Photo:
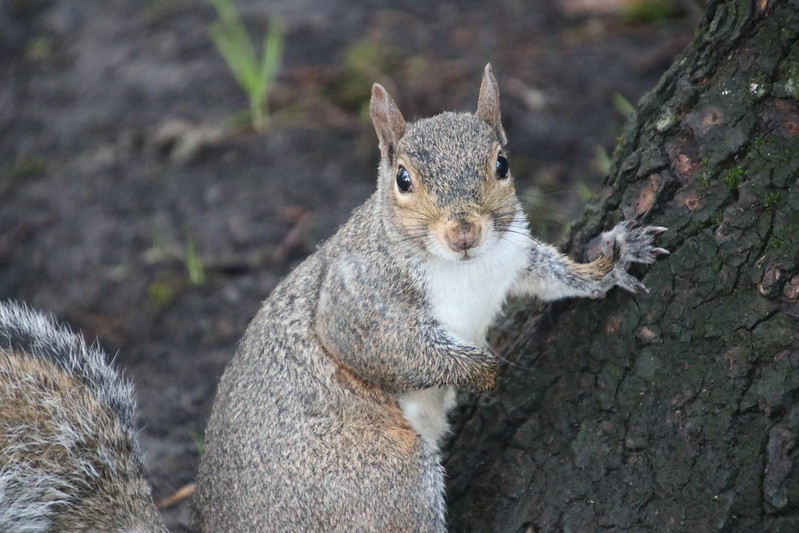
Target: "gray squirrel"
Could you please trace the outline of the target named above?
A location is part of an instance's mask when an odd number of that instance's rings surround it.
[[[625,270],[632,263],[651,263],[667,251],[652,244],[663,228],[622,223],[602,235],[602,256],[587,264],[579,264],[530,236],[503,150],[506,140],[500,117],[499,92],[489,65],[485,68],[476,114],[444,113],[409,125],[382,85],[373,86],[370,112],[379,140],[381,157],[377,190],[332,238],[281,282],[252,321],[220,383],[208,428],[195,499],[196,524],[201,532],[328,531],[445,531],[444,479],[438,447],[448,430],[447,412],[455,404],[455,390],[484,391],[493,387],[499,361],[486,345],[486,332],[508,296],[534,296],[546,301],[573,296],[600,298],[615,285],[636,294],[646,288]],[[108,364],[102,351],[71,331],[18,304],[0,302],[0,532],[64,532],[162,533],[166,531],[145,480],[134,428],[134,399],[131,385]]]
[[[252,321],[220,382],[207,431],[195,498],[196,524],[202,532],[373,531],[445,532],[444,477],[438,446],[448,430],[447,412],[455,404],[455,390],[484,391],[494,386],[499,361],[486,345],[486,334],[508,296],[533,296],[545,301],[574,296],[600,298],[615,285],[636,294],[647,289],[625,270],[633,263],[651,263],[668,251],[653,245],[653,238],[666,229],[623,222],[602,235],[602,256],[590,263],[578,264],[530,235],[505,156],[506,136],[501,122],[498,88],[489,64],[483,74],[476,114],[448,112],[407,124],[392,98],[380,84],[373,85],[369,112],[379,140],[380,156],[377,189],[340,230],[278,285]]]
[[[153,502],[149,485],[145,482],[134,422],[135,405],[132,385],[107,363],[105,354],[96,346],[88,346],[81,336],[20,304],[0,301],[0,531],[8,533],[70,532],[163,533],[167,531]]]

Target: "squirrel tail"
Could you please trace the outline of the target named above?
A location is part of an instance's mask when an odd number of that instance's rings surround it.
[[[132,384],[108,365],[104,352],[96,345],[88,345],[81,336],[20,304],[0,301],[0,531],[28,532],[51,531],[167,532],[145,479],[134,423],[135,402]]]

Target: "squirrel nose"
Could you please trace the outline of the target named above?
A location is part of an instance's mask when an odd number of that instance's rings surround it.
[[[479,226],[472,223],[462,221],[448,230],[446,234],[446,240],[449,247],[456,252],[462,252],[473,248],[479,241],[481,234]]]

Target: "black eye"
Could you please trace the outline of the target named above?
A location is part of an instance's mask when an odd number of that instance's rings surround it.
[[[507,159],[503,155],[498,155],[497,157],[495,169],[495,174],[498,179],[506,178],[508,173],[509,167]]]
[[[412,184],[410,176],[408,171],[404,166],[399,166],[398,171],[396,175],[396,182],[398,187],[401,192],[410,192],[412,189]]]

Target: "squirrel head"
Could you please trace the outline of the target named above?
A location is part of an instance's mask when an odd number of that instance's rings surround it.
[[[435,256],[456,261],[469,260],[484,252],[511,227],[520,209],[504,150],[506,138],[501,122],[498,87],[489,63],[485,68],[476,113],[446,113],[407,124],[389,93],[379,83],[373,86],[370,107],[370,115],[379,139],[381,159],[378,183],[378,199],[387,210],[385,223],[397,229],[404,240],[416,243]]]

